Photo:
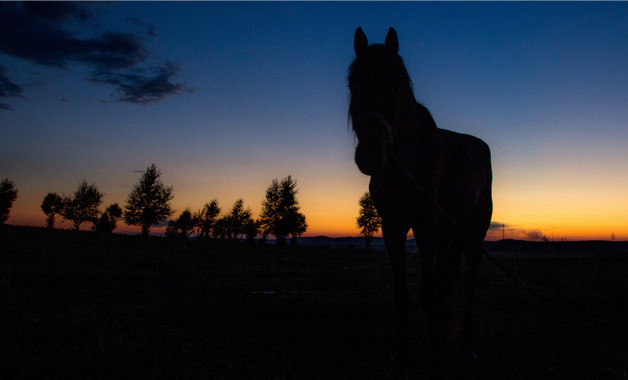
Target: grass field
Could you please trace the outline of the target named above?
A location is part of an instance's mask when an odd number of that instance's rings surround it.
[[[389,354],[394,352],[393,306],[390,268],[385,253],[288,247],[282,249],[225,242],[198,242],[7,226],[0,230],[0,378],[193,378],[216,379],[382,379],[389,368]],[[481,269],[476,312],[477,363],[458,378],[499,379],[628,379],[628,253],[609,256],[595,254],[584,258],[502,257],[501,262],[552,302],[547,305],[520,288],[496,268],[485,261]],[[415,301],[412,314],[416,361],[411,363],[410,378],[423,378],[427,349],[422,311]],[[410,255],[414,295],[420,283],[418,260]]]

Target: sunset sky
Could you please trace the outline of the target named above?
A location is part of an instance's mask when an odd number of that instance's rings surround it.
[[[394,27],[418,100],[429,108],[439,127],[478,136],[488,143],[492,151],[495,231],[489,233],[488,239],[506,238],[591,239],[628,239],[628,2],[570,2],[534,3],[404,2],[400,3],[322,2],[241,3],[181,2],[48,3],[43,5],[0,2],[0,177],[14,180],[19,193],[7,223],[43,226],[46,219],[39,206],[47,191],[70,195],[84,178],[105,193],[102,209],[112,202],[122,204],[145,168],[155,162],[165,184],[174,186],[176,216],[187,207],[196,210],[215,197],[225,212],[239,197],[258,217],[265,191],[272,181],[290,175],[298,181],[298,199],[309,226],[306,236],[355,236],[359,199],[368,187],[369,178],[361,174],[353,161],[354,138],[348,129],[346,72],[354,57],[352,36],[360,25],[372,43],[382,43],[389,27]],[[69,229],[68,221],[57,225]]]

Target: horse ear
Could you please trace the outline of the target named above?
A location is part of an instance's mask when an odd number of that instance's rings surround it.
[[[354,49],[357,56],[359,56],[363,55],[367,52],[368,48],[368,41],[366,36],[362,30],[361,27],[358,27],[355,33],[354,40]]]
[[[399,47],[397,34],[395,30],[391,27],[390,28],[385,40],[385,46],[387,51],[392,54],[395,55],[398,53]]]

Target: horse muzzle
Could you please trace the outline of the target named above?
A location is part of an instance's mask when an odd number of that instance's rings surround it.
[[[386,162],[387,158],[387,153],[386,149],[380,149],[366,148],[363,144],[359,144],[356,148],[355,157],[355,161],[359,169],[363,174],[371,176],[371,175],[375,174],[383,168]]]
[[[355,131],[358,136],[358,143],[355,154],[355,161],[360,171],[367,175],[373,175],[383,168],[388,156],[388,151],[392,145],[392,135],[391,128],[388,122],[379,114],[370,112],[362,114],[355,118],[353,122]]]

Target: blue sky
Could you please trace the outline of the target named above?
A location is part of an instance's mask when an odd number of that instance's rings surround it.
[[[13,179],[20,192],[8,223],[44,225],[44,216],[38,205],[49,190],[69,195],[83,178],[105,192],[104,204],[123,203],[142,170],[154,162],[162,172],[164,181],[174,187],[174,209],[197,208],[216,197],[225,210],[241,197],[256,215],[271,179],[291,175],[298,180],[300,201],[312,234],[346,235],[358,233],[355,224],[359,197],[367,190],[368,178],[360,174],[352,160],[354,140],[348,130],[346,72],[353,58],[353,34],[360,25],[372,43],[381,43],[391,25],[399,34],[400,50],[412,79],[417,99],[430,109],[439,127],[476,135],[491,145],[494,171],[494,222],[505,223],[514,238],[538,231],[549,237],[628,238],[627,154],[628,129],[628,3],[418,2],[386,3],[376,2],[308,3],[123,2],[78,4],[60,8],[55,21],[17,3],[2,3],[3,12],[34,23],[28,31],[57,30],[75,42],[71,53],[48,46],[13,44],[26,38],[19,25],[0,34],[0,104],[0,177]],[[135,92],[123,90],[133,84]]]

